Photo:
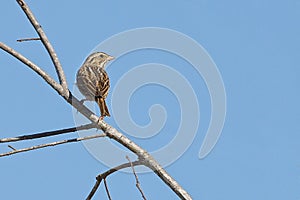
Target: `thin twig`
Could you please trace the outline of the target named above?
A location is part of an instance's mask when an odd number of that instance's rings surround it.
[[[103,179],[106,179],[106,177],[113,173],[125,168],[131,167],[131,165],[137,166],[138,165],[144,165],[142,161],[138,160],[131,163],[125,163],[118,166],[110,169],[107,171],[103,173],[98,175],[96,178],[96,182],[91,191],[86,199],[87,200],[91,200],[98,188],[100,184]]]
[[[147,200],[144,194],[144,192],[143,192],[141,187],[140,184],[138,177],[135,170],[134,166],[131,161],[129,157],[130,156],[126,156],[126,158],[129,162],[131,165],[132,170],[136,180],[136,186],[139,191],[141,194],[143,199],[146,200]]]
[[[106,192],[109,199],[110,200],[112,200],[110,193],[108,189],[108,186],[106,180],[107,179],[103,179]]]
[[[85,130],[97,127],[92,123],[84,125],[75,127],[63,129],[52,131],[43,132],[34,134],[18,136],[19,137],[5,138],[0,139],[0,143],[13,142],[24,140],[28,140],[51,136],[73,132],[81,130]]]
[[[39,38],[21,38],[23,39],[18,39],[17,42],[31,41],[38,40],[42,40]]]
[[[38,22],[30,9],[26,3],[22,0],[17,0],[18,3],[26,15],[28,19],[31,23],[34,28],[38,34],[50,57],[55,67],[57,75],[58,75],[59,81],[62,87],[64,92],[63,94],[66,98],[68,95],[68,88],[66,78],[60,62],[54,49],[48,39],[40,24]]]
[[[12,155],[18,153],[34,150],[43,148],[51,146],[55,146],[67,143],[79,142],[80,141],[86,140],[93,139],[101,137],[105,137],[107,135],[105,134],[95,134],[97,135],[93,135],[84,137],[70,139],[64,140],[59,141],[45,144],[38,145],[26,148],[21,149],[17,149],[12,151],[0,154],[0,158],[1,157]]]
[[[87,200],[91,200],[94,195],[99,187],[100,183],[101,183],[102,179],[98,180],[97,178],[97,180],[93,187],[91,191],[86,199]]]
[[[15,151],[18,150],[13,147],[14,146],[8,145],[8,146],[8,147]]]

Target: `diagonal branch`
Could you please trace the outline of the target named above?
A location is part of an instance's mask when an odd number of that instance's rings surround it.
[[[55,53],[54,49],[48,39],[40,24],[38,22],[28,6],[27,5],[23,0],[17,0],[18,3],[26,15],[28,19],[38,34],[42,42],[51,58],[52,61],[55,67],[57,75],[58,75],[59,81],[62,87],[64,92],[63,94],[66,98],[68,94],[68,88],[66,78],[60,62],[58,58],[56,53]]]
[[[18,141],[35,139],[39,138],[52,136],[66,133],[73,132],[81,130],[85,130],[93,128],[95,128],[95,124],[92,123],[84,125],[75,127],[63,129],[52,131],[50,131],[39,133],[27,135],[24,135],[16,137],[8,138],[4,138],[0,139],[0,143],[12,142],[16,142]]]
[[[97,135],[93,135],[84,137],[70,139],[64,140],[59,141],[45,144],[38,145],[26,148],[18,149],[16,149],[11,146],[8,146],[14,150],[12,151],[0,154],[0,158],[1,157],[12,155],[18,153],[34,150],[43,148],[51,146],[55,146],[67,143],[79,142],[80,141],[86,140],[93,139],[101,137],[105,137],[107,135],[105,134],[95,134]]]

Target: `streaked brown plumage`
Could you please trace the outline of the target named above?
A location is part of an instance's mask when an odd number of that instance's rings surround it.
[[[109,88],[110,87],[109,78],[105,70],[104,69],[107,62],[113,59],[113,57],[105,53],[101,52],[96,52],[88,56],[88,57],[80,68],[77,73],[77,85],[79,90],[85,97],[84,102],[85,100],[92,101],[96,101],[100,109],[101,115],[101,119],[106,116],[110,116],[105,100],[108,94]]]

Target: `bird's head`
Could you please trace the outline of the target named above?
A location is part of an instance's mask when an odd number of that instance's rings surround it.
[[[107,54],[103,52],[95,52],[88,56],[88,57],[85,62],[86,63],[90,65],[96,65],[98,67],[104,67],[107,62],[113,59],[114,59],[114,57]]]

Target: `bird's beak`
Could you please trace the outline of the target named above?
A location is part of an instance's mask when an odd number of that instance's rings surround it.
[[[114,57],[112,56],[108,56],[107,59],[109,61],[114,59]]]

